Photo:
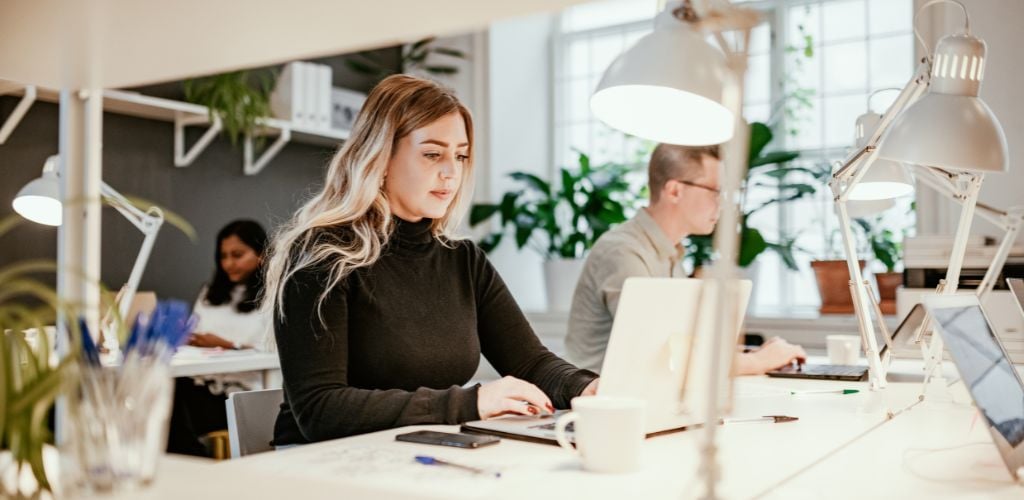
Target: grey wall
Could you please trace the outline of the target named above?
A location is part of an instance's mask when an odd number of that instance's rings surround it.
[[[139,289],[156,291],[160,298],[179,298],[192,302],[202,284],[212,276],[215,264],[213,257],[216,232],[235,218],[252,218],[262,223],[269,232],[292,215],[293,211],[322,184],[325,167],[334,149],[290,142],[258,176],[245,176],[242,172],[240,145],[234,149],[226,138],[218,138],[190,167],[176,168],[173,164],[173,124],[109,113],[104,115],[103,180],[123,194],[149,200],[185,218],[194,228],[199,239],[194,243],[174,227],[166,223],[161,230]],[[6,143],[0,146],[0,220],[15,216],[10,203],[21,187],[40,174],[45,158],[57,152],[58,108],[55,104],[37,102]],[[115,289],[126,281],[142,241],[141,233],[115,211],[105,207],[102,226],[102,282]],[[56,259],[57,229],[24,221],[0,238],[0,267],[26,259]],[[346,70],[341,56],[317,60],[334,68],[334,85],[368,92],[375,80]],[[149,95],[182,99],[178,82],[139,89]],[[384,49],[375,53],[381,61],[398,68],[398,49]],[[0,96],[0,121],[9,115],[18,99]]]

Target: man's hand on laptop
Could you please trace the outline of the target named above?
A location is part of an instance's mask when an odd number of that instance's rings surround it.
[[[537,387],[530,383],[514,377],[507,376],[498,380],[481,385],[478,391],[478,412],[481,419],[487,419],[509,414],[532,415],[536,416],[553,413],[554,408],[549,398]]]
[[[806,358],[806,354],[801,346],[792,344],[778,337],[773,337],[762,344],[760,348],[752,352],[739,354],[740,358],[737,364],[737,371],[739,375],[758,375],[795,362],[802,364]]]

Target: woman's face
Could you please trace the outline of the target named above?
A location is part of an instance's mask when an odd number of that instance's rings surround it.
[[[252,273],[258,269],[261,264],[261,257],[257,254],[255,250],[246,244],[237,235],[231,235],[221,241],[220,246],[220,264],[222,268],[228,276],[231,282],[236,283],[244,282]]]
[[[393,213],[404,220],[416,222],[423,218],[438,219],[445,215],[461,184],[464,167],[469,157],[469,146],[464,120],[459,112],[453,112],[401,138],[389,162],[384,185],[384,190]]]

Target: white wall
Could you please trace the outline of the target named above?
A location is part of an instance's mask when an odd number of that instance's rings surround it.
[[[1024,100],[1019,91],[1024,74],[1020,51],[1024,44],[1024,32],[1019,25],[1024,16],[1024,2],[1017,0],[959,0],[968,8],[972,33],[986,41],[988,59],[980,95],[1000,121],[1007,140],[1009,152],[1009,173],[988,175],[985,179],[979,201],[1001,209],[1024,204],[1024,117]],[[920,193],[919,198],[919,211],[922,219],[921,232],[954,233],[959,209],[953,203],[937,199],[933,194]],[[948,33],[963,28],[963,16],[956,6],[934,6],[921,17],[922,33],[930,45],[936,41],[934,33],[941,31]],[[1002,233],[987,221],[976,217],[972,233],[999,237]],[[915,0],[915,9],[923,4],[924,0]],[[935,210],[933,214],[921,213],[927,210]],[[1020,235],[1017,242],[1024,241]]]
[[[488,185],[479,190],[477,199],[498,202],[503,193],[515,187],[506,174],[513,171],[529,171],[548,179],[552,170],[550,163],[552,144],[551,117],[552,108],[551,87],[550,38],[556,17],[550,13],[497,22],[490,27],[488,39],[488,70],[489,155],[481,169],[487,168]],[[545,309],[545,300],[541,257],[528,249],[517,250],[510,237],[490,257],[522,308],[530,312]]]

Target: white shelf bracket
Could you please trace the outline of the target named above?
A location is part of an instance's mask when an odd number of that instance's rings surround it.
[[[288,127],[281,127],[279,135],[275,141],[263,151],[259,158],[254,161],[254,148],[252,135],[247,135],[245,138],[243,156],[243,170],[245,175],[255,175],[262,171],[267,165],[291,139],[291,129]]]
[[[24,93],[22,98],[8,117],[0,127],[0,144],[4,144],[10,135],[20,122],[35,101],[37,96],[36,86],[29,85],[24,87]]]
[[[194,161],[216,137],[222,129],[222,121],[215,114],[211,125],[208,116],[191,115],[176,111],[174,123],[174,163],[176,167],[186,167],[191,165]],[[185,144],[185,131],[188,126],[208,125],[210,126],[191,148],[186,151]]]

